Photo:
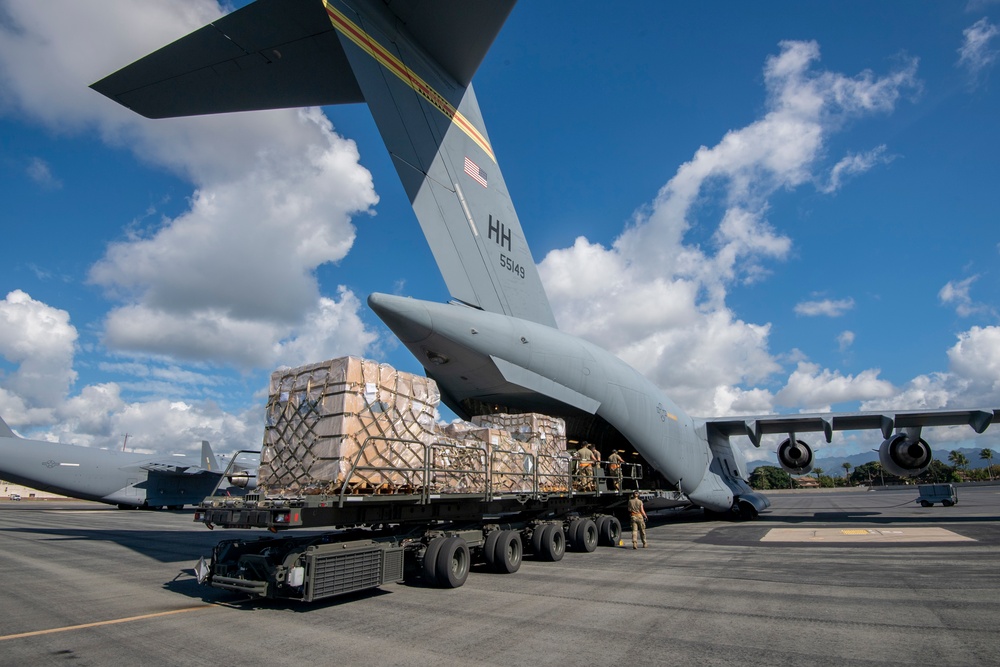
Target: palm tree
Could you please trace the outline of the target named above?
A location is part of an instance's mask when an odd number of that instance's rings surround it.
[[[817,475],[817,479],[821,476],[824,471],[822,468],[817,467],[812,470]]]
[[[850,463],[845,461],[842,465],[845,471],[844,475],[845,485],[848,485],[848,473],[853,467]]]
[[[948,456],[948,460],[957,468],[964,470],[968,465],[968,459],[964,454],[956,450],[952,450]]]
[[[985,448],[980,451],[980,459],[987,461],[987,469],[989,478],[992,482],[993,479],[992,474],[992,462],[993,454],[992,450],[988,448]]]

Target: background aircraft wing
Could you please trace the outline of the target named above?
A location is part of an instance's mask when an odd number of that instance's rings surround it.
[[[769,415],[723,418],[712,418],[702,420],[710,431],[726,436],[746,435],[755,446],[759,447],[761,435],[778,433],[783,434],[810,432],[823,432],[827,442],[831,441],[833,430],[856,430],[879,429],[885,439],[889,439],[894,430],[934,426],[968,425],[981,434],[1000,413],[1000,408],[994,409],[943,410],[797,414],[791,415]]]

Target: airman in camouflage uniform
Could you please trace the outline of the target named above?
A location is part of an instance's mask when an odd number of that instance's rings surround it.
[[[631,518],[631,528],[633,549],[637,549],[638,538],[641,537],[643,548],[648,547],[645,528],[645,523],[647,516],[642,502],[637,491],[634,491],[629,501],[628,506]]]
[[[609,474],[612,478],[612,483],[616,491],[622,490],[623,473],[622,466],[624,459],[620,456],[621,450],[614,450],[608,459],[608,470]]]
[[[595,460],[599,460],[589,443],[584,443],[577,453],[579,461],[578,466],[581,490],[590,491],[595,489],[593,467],[595,464]]]

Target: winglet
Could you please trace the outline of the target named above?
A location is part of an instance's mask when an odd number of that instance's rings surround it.
[[[220,470],[220,466],[208,441],[202,441],[202,450],[200,462],[200,466],[205,470],[215,472]]]
[[[0,419],[0,438],[16,438],[18,437],[6,423],[1,417]]]

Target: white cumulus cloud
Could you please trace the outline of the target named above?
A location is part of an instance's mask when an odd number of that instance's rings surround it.
[[[51,417],[53,409],[65,399],[77,376],[72,364],[78,332],[70,322],[69,313],[36,300],[22,290],[13,290],[0,303],[0,356],[16,366],[13,372],[0,378],[0,410],[11,417],[12,425],[39,422]]]
[[[787,383],[775,396],[775,401],[778,405],[801,408],[816,411],[829,410],[832,405],[840,403],[885,398],[895,395],[896,391],[892,384],[878,377],[880,371],[876,369],[865,370],[855,375],[844,375],[839,372],[821,368],[816,364],[801,361],[788,379]]]
[[[855,303],[852,298],[835,300],[827,299],[801,302],[795,306],[794,311],[797,315],[806,316],[816,316],[839,317],[854,307]]]
[[[990,307],[984,304],[974,302],[970,294],[971,285],[979,279],[980,275],[975,275],[960,281],[950,281],[940,290],[938,295],[942,304],[953,305],[959,317],[968,317],[976,314],[992,312]]]
[[[820,49],[815,42],[782,42],[779,53],[767,59],[764,70],[767,99],[764,115],[745,127],[727,132],[714,147],[701,146],[608,248],[579,237],[572,247],[550,252],[540,264],[541,274],[561,327],[604,346],[644,372],[690,410],[707,415],[721,408],[766,407],[767,391],[746,395],[739,384],[760,381],[781,369],[767,349],[769,325],[747,322],[735,316],[725,302],[730,285],[757,281],[768,275],[765,263],[786,259],[793,243],[768,220],[769,197],[781,190],[831,179],[821,175],[827,139],[850,118],[891,111],[905,91],[919,89],[914,59],[882,77],[867,70],[853,77],[816,69]],[[885,149],[880,148],[838,168],[837,179],[878,162]],[[689,242],[685,237],[694,224],[713,231],[709,248]],[[702,205],[709,194],[720,197],[723,211],[717,219],[707,219]]]
[[[247,368],[269,367],[282,346],[304,347],[295,339],[317,340],[315,333],[301,329],[330,308],[331,298],[320,294],[315,271],[321,264],[340,261],[355,242],[354,215],[367,215],[377,200],[370,173],[360,165],[356,144],[336,134],[327,118],[316,108],[149,121],[90,90],[88,85],[143,55],[203,25],[223,13],[218,4],[206,0],[165,4],[128,0],[97,0],[87,3],[68,3],[55,12],[40,3],[3,3],[7,19],[0,27],[0,79],[5,85],[0,102],[59,132],[97,128],[105,141],[128,148],[145,161],[175,171],[193,183],[189,210],[150,229],[129,229],[92,268],[89,277],[119,303],[107,317],[104,342],[112,350],[171,356],[189,360],[212,359]],[[358,334],[354,339],[337,338],[351,352],[361,352],[375,337],[362,327],[343,327],[339,335]],[[340,309],[360,302],[343,293],[335,301]],[[231,351],[218,355],[228,336]],[[317,341],[328,350],[330,340]]]

